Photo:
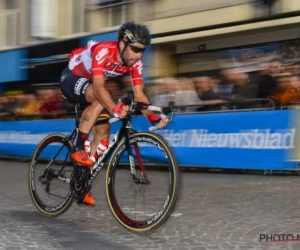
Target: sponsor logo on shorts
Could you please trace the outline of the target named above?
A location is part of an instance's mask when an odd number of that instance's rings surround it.
[[[65,73],[63,76],[62,74],[60,81],[63,82],[67,76]]]
[[[89,85],[88,81],[84,86],[82,92],[82,94],[85,94],[86,90]]]
[[[80,95],[81,89],[83,87],[84,83],[85,83],[89,80],[86,78],[82,78],[84,77],[80,78],[79,78],[75,85],[74,89],[74,93],[77,95]],[[84,90],[85,92],[85,89],[88,87],[85,87]],[[85,84],[88,85],[88,84],[89,83]]]

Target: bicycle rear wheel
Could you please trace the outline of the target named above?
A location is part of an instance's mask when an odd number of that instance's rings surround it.
[[[73,171],[73,166],[70,161],[69,157],[74,147],[72,143],[66,139],[66,135],[56,134],[51,134],[41,141],[36,150],[31,161],[29,171],[29,189],[31,198],[36,208],[44,215],[52,217],[58,216],[66,211],[72,203],[73,198],[70,189],[70,182]]]
[[[109,207],[113,215],[121,225],[130,230],[137,232],[142,232],[156,229],[166,221],[173,211],[179,191],[179,173],[175,157],[169,146],[161,136],[148,132],[134,133],[130,140],[130,145],[133,157],[129,159],[127,149],[124,141],[119,144],[113,154],[107,168],[106,185],[106,193]],[[134,163],[134,168],[129,167],[128,161]],[[135,181],[132,176],[136,176]]]

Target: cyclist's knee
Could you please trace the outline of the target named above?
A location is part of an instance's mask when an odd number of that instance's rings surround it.
[[[90,106],[94,107],[93,108],[93,110],[97,110],[99,113],[99,115],[104,108],[97,100],[94,100],[94,101],[90,103]]]

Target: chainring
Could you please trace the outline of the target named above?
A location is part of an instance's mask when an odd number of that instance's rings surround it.
[[[73,173],[70,182],[70,187],[73,197],[73,198],[78,200],[83,199],[90,190],[91,188],[88,183],[89,181],[88,176],[89,172],[86,168],[78,167],[77,167]]]

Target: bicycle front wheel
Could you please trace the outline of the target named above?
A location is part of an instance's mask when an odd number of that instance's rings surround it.
[[[29,186],[30,196],[36,208],[44,215],[52,217],[60,215],[67,210],[72,203],[73,198],[70,189],[70,182],[73,171],[73,166],[71,163],[69,156],[73,149],[73,144],[67,140],[65,135],[57,134],[53,134],[46,137],[38,146],[31,161],[29,171]]]
[[[179,191],[179,173],[177,164],[173,152],[162,137],[156,134],[148,132],[134,133],[129,142],[132,156],[129,156],[125,141],[121,142],[117,147],[112,156],[107,168],[106,185],[106,193],[109,207],[113,215],[121,225],[130,230],[137,232],[142,232],[156,229],[166,221],[173,211]]]

